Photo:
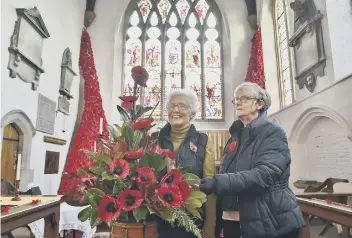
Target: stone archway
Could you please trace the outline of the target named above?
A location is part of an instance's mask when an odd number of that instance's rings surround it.
[[[290,133],[289,138],[295,149],[294,173],[298,176],[302,176],[309,179],[322,181],[329,177],[352,179],[352,162],[351,157],[352,153],[351,144],[352,132],[350,124],[336,111],[326,106],[317,105],[307,109],[301,115],[296,121]]]
[[[339,113],[332,109],[326,106],[321,106],[317,105],[319,106],[314,106],[309,108],[303,112],[299,118],[298,118],[293,126],[289,135],[289,140],[295,143],[303,143],[308,132],[307,128],[312,125],[318,120],[324,117],[328,118],[335,122],[339,125],[345,130],[346,136],[348,139],[352,140],[352,130],[349,124]]]
[[[25,192],[28,188],[28,184],[33,182],[34,176],[34,170],[30,169],[30,161],[32,142],[32,138],[35,136],[36,130],[28,116],[21,110],[12,110],[4,115],[1,120],[1,139],[3,135],[3,128],[8,125],[11,124],[16,128],[19,134],[20,139],[19,146],[19,151],[22,155],[21,171],[21,175],[20,190]]]

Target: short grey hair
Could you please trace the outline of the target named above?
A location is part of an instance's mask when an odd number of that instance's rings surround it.
[[[194,90],[188,89],[173,89],[167,96],[167,102],[166,106],[168,106],[173,97],[178,96],[183,96],[187,98],[188,105],[190,109],[190,118],[192,119],[196,116],[197,110],[197,96]]]
[[[259,86],[258,84],[249,82],[245,82],[238,86],[235,90],[235,95],[236,95],[238,91],[247,91],[252,94],[250,95],[254,98],[263,102],[264,103],[263,107],[260,111],[260,112],[264,112],[268,110],[271,105],[271,97],[267,91]]]

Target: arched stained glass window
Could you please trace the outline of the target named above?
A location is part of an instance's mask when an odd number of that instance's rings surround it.
[[[124,90],[124,94],[129,95],[133,90],[133,82],[131,78],[131,68],[137,65],[143,65],[149,73],[148,87],[140,92],[141,98],[140,103],[146,106],[155,106],[159,101],[160,103],[153,115],[158,119],[166,118],[165,105],[169,92],[174,89],[181,88],[191,88],[197,93],[199,111],[196,118],[202,120],[220,120],[224,118],[223,87],[222,31],[221,14],[214,0],[132,0],[127,9],[125,16],[125,33]]]
[[[274,11],[275,15],[276,41],[277,54],[278,62],[278,70],[280,87],[280,91],[281,105],[284,107],[290,105],[294,100],[294,92],[293,88],[294,86],[293,77],[292,60],[291,53],[289,45],[289,37],[287,9],[286,0],[275,0],[275,7]]]

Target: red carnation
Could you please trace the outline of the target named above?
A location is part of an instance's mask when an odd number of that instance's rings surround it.
[[[117,200],[123,210],[127,211],[131,211],[135,209],[140,206],[143,201],[143,197],[141,192],[137,190],[126,190],[124,191],[118,195]]]
[[[127,102],[123,102],[121,103],[121,107],[122,107],[127,110],[131,110],[133,107],[133,103]]]
[[[144,153],[144,152],[143,148],[141,148],[136,151],[132,151],[126,152],[124,156],[126,159],[133,160],[140,159]]]
[[[101,200],[98,207],[97,211],[98,215],[99,218],[106,223],[110,222],[116,219],[120,216],[121,208],[119,204],[118,203],[117,199],[109,195],[105,195]]]
[[[129,170],[129,163],[124,160],[120,158],[116,159],[114,159],[112,163],[108,166],[108,172],[112,175],[117,175],[121,178],[124,179],[128,176],[130,171]]]
[[[144,185],[153,184],[157,183],[156,177],[154,171],[151,169],[146,167],[142,167],[137,169],[137,176],[136,181],[138,185]]]
[[[160,201],[164,206],[174,208],[178,208],[183,205],[183,200],[182,195],[180,189],[176,186],[162,186],[156,190],[156,193]]]
[[[228,147],[228,151],[230,152],[234,152],[237,145],[237,141],[232,141]]]
[[[183,180],[181,181],[176,182],[176,184],[180,190],[182,195],[183,201],[184,202],[186,202],[189,196],[190,196],[191,190],[189,185],[188,184],[188,183]]]
[[[151,122],[152,124],[152,120],[150,119],[142,119],[136,122],[131,125],[133,130],[142,130],[146,129],[147,130],[151,128],[152,127]]]
[[[161,183],[161,184],[168,185],[172,185],[174,183],[182,180],[182,174],[180,170],[176,169],[172,169],[162,178]]]
[[[138,97],[136,96],[121,96],[119,97],[123,102],[127,102],[132,103],[136,101],[137,101]]]
[[[139,85],[143,87],[147,87],[146,82],[148,81],[149,75],[146,69],[141,66],[134,66],[131,71],[133,80]]]

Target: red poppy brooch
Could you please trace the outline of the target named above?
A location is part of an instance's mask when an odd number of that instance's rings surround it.
[[[234,152],[236,148],[237,144],[237,141],[232,141],[227,148],[228,151],[230,152]]]

